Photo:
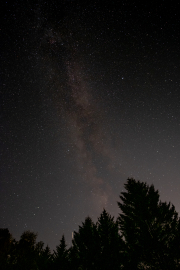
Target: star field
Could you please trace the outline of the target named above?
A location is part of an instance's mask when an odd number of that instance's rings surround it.
[[[91,2],[82,4],[78,1],[63,1],[58,4],[38,1],[37,4],[15,1],[13,5],[8,2],[2,4],[3,11],[1,33],[2,45],[1,54],[0,129],[1,139],[0,194],[1,228],[8,228],[17,240],[24,230],[32,230],[38,233],[38,239],[48,243],[53,250],[64,232],[68,245],[71,244],[72,231],[77,230],[82,221],[89,215],[96,221],[103,208],[116,217],[119,212],[117,201],[127,178],[132,177],[154,185],[160,192],[161,200],[174,203],[177,212],[180,211],[179,195],[180,155],[180,85],[179,16],[178,12],[179,4],[168,6],[162,0],[158,3],[141,4],[113,1],[103,5]]]

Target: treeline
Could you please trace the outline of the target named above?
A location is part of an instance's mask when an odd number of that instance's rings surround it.
[[[97,270],[114,270],[122,269],[126,270],[147,269],[169,270],[180,269],[180,220],[174,206],[172,204],[160,201],[159,196],[159,192],[155,190],[153,185],[149,186],[145,183],[132,179],[128,179],[125,185],[125,191],[121,192],[119,205],[120,213],[116,221],[104,209],[96,223],[88,216],[79,228],[78,232],[74,232],[74,237],[71,248],[67,248],[63,235],[59,244],[52,254],[48,246],[45,247],[43,242],[36,242],[37,234],[27,231],[22,234],[19,241],[13,239],[8,229],[0,229],[0,269],[7,270],[50,270]]]

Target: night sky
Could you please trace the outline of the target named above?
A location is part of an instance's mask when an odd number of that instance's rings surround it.
[[[54,249],[63,234],[70,246],[72,231],[76,231],[88,215],[95,221],[104,208],[112,215],[116,217],[120,211],[116,203],[128,177],[152,184],[160,191],[160,200],[174,203],[177,213],[180,212],[180,46],[180,21],[178,11],[180,4],[174,4],[170,0],[169,7],[162,1],[147,1],[140,4],[130,1],[99,1],[83,1],[64,1],[58,4],[41,1],[13,1],[13,3],[2,1],[0,58],[1,56],[0,106],[0,228],[8,228],[17,241],[24,230],[31,230],[38,233],[38,238]]]

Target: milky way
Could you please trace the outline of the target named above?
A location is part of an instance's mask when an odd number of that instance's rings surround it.
[[[76,230],[88,215],[96,221],[103,208],[116,218],[119,213],[117,202],[127,178],[131,177],[152,184],[159,190],[162,201],[172,202],[180,212],[179,196],[180,154],[180,90],[180,70],[179,17],[177,13],[180,4],[167,6],[164,2],[155,5],[149,2],[140,4],[123,2],[91,3],[81,3],[63,0],[57,3],[51,2],[37,3],[5,2],[1,28],[2,38],[1,62],[2,66],[2,86],[0,92],[0,105],[1,109],[0,120],[1,172],[0,206],[1,216],[0,227],[9,229],[17,240],[25,229],[38,232],[39,239],[55,248],[64,232],[68,245],[71,245],[72,231]]]
[[[102,170],[107,171],[107,175],[115,166],[115,158],[116,160],[115,150],[112,146],[111,137],[105,126],[105,116],[102,108],[98,105],[98,100],[93,97],[93,92],[99,90],[97,89],[93,90],[88,81],[88,75],[86,71],[83,67],[82,61],[78,48],[71,47],[70,44],[65,45],[60,34],[56,33],[52,28],[49,30],[45,30],[43,40],[44,46],[48,46],[48,54],[43,56],[46,60],[46,65],[51,67],[49,74],[50,78],[48,81],[48,85],[50,86],[52,95],[56,93],[55,105],[60,115],[66,119],[66,127],[69,131],[66,143],[71,146],[66,150],[69,152],[74,152],[72,156],[78,180],[81,184],[85,186],[88,192],[88,199],[92,202],[91,211],[99,213],[110,203],[115,195],[108,180],[102,177],[99,172]],[[66,79],[63,84],[61,80],[59,79],[60,75],[58,60],[59,60],[64,68],[64,76]],[[57,58],[51,56],[51,51],[55,51]],[[73,44],[77,44],[71,38],[70,43]],[[66,51],[65,56],[61,51]],[[109,197],[111,198],[109,203]]]

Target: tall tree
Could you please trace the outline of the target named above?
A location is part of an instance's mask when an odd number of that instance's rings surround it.
[[[31,270],[35,270],[38,268],[37,265],[37,257],[36,244],[37,234],[33,232],[29,231],[25,231],[21,236],[19,241],[17,242],[16,243],[14,251],[14,262],[12,262],[13,266],[13,269],[24,270],[24,269]]]
[[[150,269],[177,269],[178,265],[180,251],[179,246],[180,240],[178,215],[173,205],[161,202],[159,199],[159,192],[155,190],[153,185],[149,186],[145,183],[132,179],[128,179],[125,185],[126,192],[121,192],[120,198],[123,202],[117,202],[122,212],[119,216],[119,220],[120,228],[126,244],[126,249],[127,263],[126,268],[135,269],[147,269],[144,267],[150,267]],[[178,247],[178,253],[176,250]]]
[[[48,245],[44,248],[44,243],[41,241],[37,243],[35,248],[36,252],[36,261],[38,266],[38,270],[47,270],[52,269],[52,255],[50,249]]]
[[[90,217],[87,217],[84,223],[82,223],[82,226],[79,226],[79,230],[78,232],[74,232],[73,246],[70,252],[71,256],[72,254],[77,268],[72,268],[75,269],[84,269],[89,270],[94,269],[94,270],[98,269],[97,266],[97,260],[98,260],[97,256],[98,244],[98,240],[97,242],[98,237],[96,225],[95,225]],[[71,265],[73,265],[73,261],[72,260]]]
[[[106,270],[113,269],[120,269],[123,264],[123,252],[124,244],[119,233],[119,226],[117,221],[114,221],[114,217],[112,217],[105,211],[107,210],[103,210],[103,211],[98,219],[97,226],[98,235],[99,239],[99,248],[100,246],[99,253],[99,260],[98,265],[99,263],[99,267],[98,269]]]
[[[54,258],[53,269],[59,269],[63,270],[68,269],[68,250],[66,248],[67,246],[65,242],[65,238],[64,235],[63,235],[60,241],[60,244],[56,247],[56,251],[54,251]]]

